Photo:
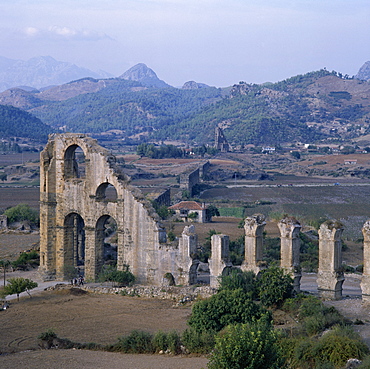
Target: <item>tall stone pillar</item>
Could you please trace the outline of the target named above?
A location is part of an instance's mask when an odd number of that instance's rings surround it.
[[[342,296],[342,287],[344,280],[344,274],[342,268],[342,246],[341,237],[343,230],[343,225],[337,221],[326,221],[321,226],[319,230],[319,266],[317,279],[318,289],[320,296],[326,299],[332,299],[339,300]]]
[[[263,234],[264,228],[266,224],[264,215],[260,214],[256,214],[246,218],[244,223],[245,235],[245,257],[241,267],[242,271],[253,271],[257,275],[263,268],[262,263],[261,265],[263,254]]]
[[[362,300],[367,303],[370,303],[370,220],[365,222],[365,223],[362,229],[364,239],[363,250],[363,271],[361,283],[362,295]]]
[[[281,238],[281,259],[280,263],[285,272],[293,277],[294,281],[294,289],[298,294],[300,291],[300,286],[301,274],[299,257],[300,255],[300,241],[299,234],[301,227],[300,223],[293,217],[286,217],[278,222]]]
[[[219,278],[226,267],[231,267],[232,265],[230,261],[229,254],[229,236],[221,234],[216,234],[211,237],[211,258],[208,260],[210,272],[210,287],[219,287]]]
[[[193,260],[193,255],[197,252],[197,247],[198,239],[196,234],[194,224],[189,226],[185,226],[180,239],[179,240],[179,245],[178,262],[182,271],[184,272],[179,274],[176,281],[177,284],[187,285],[196,284],[197,280],[197,269],[199,264],[199,260]]]
[[[86,237],[85,242],[85,277],[86,281],[95,281],[101,265],[101,259],[100,255],[97,255],[96,238],[96,232],[95,228],[85,226],[85,233]]]

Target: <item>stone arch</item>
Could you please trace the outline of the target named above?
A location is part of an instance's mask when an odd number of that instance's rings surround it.
[[[163,279],[163,285],[168,286],[175,286],[175,279],[172,273],[168,272],[164,274]]]
[[[73,268],[79,268],[83,270],[85,263],[85,223],[83,219],[78,213],[72,212],[65,216],[64,221],[64,271],[63,271],[65,275],[71,274]]]
[[[65,179],[80,178],[85,178],[85,171],[86,173],[85,164],[85,154],[82,148],[78,144],[73,144],[66,149],[64,155],[64,173]]]
[[[176,276],[178,250],[162,247],[166,242],[166,232],[152,206],[139,190],[130,184],[130,179],[116,161],[115,157],[106,149],[98,145],[96,140],[79,133],[51,134],[46,146],[40,155],[40,227],[40,273],[44,280],[65,278],[65,268],[77,264],[74,252],[72,230],[74,216],[69,214],[78,214],[84,220],[85,246],[84,272],[86,280],[94,281],[99,273],[104,262],[105,225],[110,215],[117,222],[117,269],[122,270],[127,264],[139,283],[161,285],[164,272],[168,270]],[[110,191],[115,192],[112,197]]]
[[[107,264],[117,266],[117,240],[116,242],[117,223],[115,219],[109,215],[105,214],[100,217],[99,218],[96,223],[95,232],[95,244],[96,266],[96,274],[100,273],[104,265]]]
[[[96,191],[96,200],[99,201],[105,201],[112,202],[117,201],[118,196],[117,193],[115,186],[108,182],[106,182],[99,185]]]

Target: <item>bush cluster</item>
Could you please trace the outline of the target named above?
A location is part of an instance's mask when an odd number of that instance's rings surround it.
[[[12,263],[13,268],[25,270],[29,268],[34,268],[40,265],[40,257],[38,252],[34,250],[33,250],[29,252],[22,252],[18,258],[14,261]]]
[[[123,270],[117,270],[116,267],[110,266],[105,266],[100,274],[98,279],[102,282],[104,282],[108,281],[113,283],[120,287],[127,286],[131,286],[135,281],[135,277],[129,270],[129,266],[125,265]]]
[[[8,217],[10,223],[27,220],[34,224],[38,225],[39,223],[39,214],[37,210],[31,208],[29,205],[25,204],[20,204],[16,206],[8,209],[3,213]]]

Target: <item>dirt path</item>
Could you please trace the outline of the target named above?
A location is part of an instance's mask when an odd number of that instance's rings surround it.
[[[208,359],[204,357],[188,357],[174,356],[148,355],[135,355],[79,350],[49,350],[41,351],[23,352],[6,356],[0,356],[0,367],[3,369],[12,369],[16,368],[29,369],[58,369],[62,368],[77,369],[107,369],[174,369],[197,369],[206,368]]]

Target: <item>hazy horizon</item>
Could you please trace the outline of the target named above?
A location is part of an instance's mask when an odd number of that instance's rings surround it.
[[[325,0],[318,2],[306,0],[250,0],[127,0],[123,1],[109,0],[104,1],[92,0],[63,0],[56,2],[49,0],[15,0],[11,2],[0,0],[1,28],[0,39],[1,57],[24,60],[39,56],[50,56],[57,60],[68,62],[96,71],[103,70],[115,76],[119,76],[137,63],[144,63],[156,72],[159,78],[173,86],[179,86],[190,80],[220,87],[229,86],[243,80],[250,83],[275,82],[296,75],[324,68],[353,76],[370,57],[370,4],[366,1]]]

